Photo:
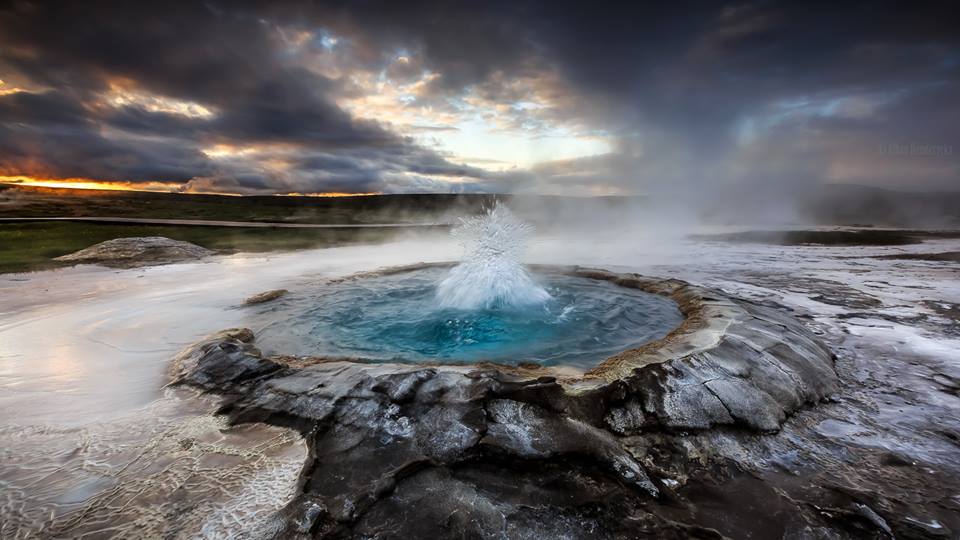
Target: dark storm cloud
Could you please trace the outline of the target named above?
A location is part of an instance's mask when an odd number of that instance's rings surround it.
[[[629,8],[582,3],[505,3],[494,9],[501,14],[498,21],[490,16],[490,4],[432,10],[427,6],[411,6],[406,10],[382,10],[367,1],[362,22],[344,8],[334,11],[352,24],[377,29],[365,35],[377,50],[405,38],[424,52],[424,62],[440,73],[457,73],[452,82],[458,85],[487,84],[491,98],[516,99],[491,74],[513,74],[534,69],[557,69],[579,99],[561,114],[581,118],[598,129],[630,137],[622,146],[633,147],[637,140],[645,151],[582,159],[576,175],[542,176],[545,182],[566,181],[590,182],[589,178],[629,189],[634,183],[644,190],[656,190],[675,182],[699,184],[721,180],[799,184],[801,179],[829,180],[831,165],[846,157],[856,160],[864,148],[875,148],[878,140],[910,140],[960,147],[960,123],[950,121],[960,106],[960,93],[937,91],[953,87],[960,81],[960,8],[954,3],[794,3],[778,2],[734,3],[698,2],[654,6],[638,3]],[[941,158],[938,175],[904,175],[899,187],[948,187],[950,170],[954,187],[960,186],[958,156]],[[845,99],[877,99],[876,117],[841,117],[831,126],[831,102]],[[778,108],[805,101],[816,101],[824,110],[805,110],[786,118]],[[738,132],[748,121],[765,127],[747,144]],[[491,38],[478,48],[473,39],[484,32]],[[733,160],[747,160],[745,171],[729,165]],[[855,180],[870,183],[869,172]]]
[[[0,173],[7,175],[23,174],[25,169],[40,176],[55,175],[96,178],[117,178],[120,172],[123,180],[146,181],[160,178],[173,181],[188,181],[191,177],[211,170],[200,153],[183,140],[168,139],[141,144],[126,140],[112,140],[101,136],[97,124],[79,101],[55,91],[41,93],[18,92],[0,98]]]
[[[4,173],[128,180],[186,181],[193,177],[222,177],[226,184],[258,190],[285,189],[290,182],[279,177],[234,164],[216,163],[198,150],[201,144],[221,143],[235,145],[282,144],[301,148],[305,170],[290,173],[314,182],[294,182],[298,189],[313,191],[345,191],[387,187],[369,177],[404,165],[441,174],[469,173],[372,122],[357,120],[335,105],[327,96],[336,83],[300,67],[284,64],[268,22],[252,11],[219,9],[196,4],[151,12],[132,2],[53,5],[23,2],[9,7],[0,14],[3,79],[14,80],[30,90],[0,96],[0,168]],[[138,103],[106,107],[101,100],[114,84],[131,91],[194,103],[215,112],[209,117],[192,117],[161,110],[149,110]],[[323,165],[307,157],[319,149],[345,151],[335,171],[314,170]],[[344,174],[358,173],[352,188]],[[412,151],[424,161],[408,164]]]
[[[707,184],[768,182],[793,187],[821,181],[853,181],[903,187],[952,187],[960,173],[960,36],[956,3],[877,3],[695,2],[654,6],[563,2],[341,2],[197,3],[151,8],[137,2],[15,3],[0,12],[0,77],[28,90],[0,96],[0,170],[135,180],[169,180],[255,191],[397,191],[407,189],[557,190],[605,185],[626,192],[687,189]],[[336,97],[364,92],[346,77],[331,78],[291,61],[287,52],[296,30],[310,31],[317,48],[323,31],[345,42],[351,66],[401,80],[417,78],[425,69],[438,74],[420,99],[438,106],[470,89],[491,101],[510,103],[525,100],[513,80],[539,75],[562,106],[547,112],[516,110],[513,124],[535,130],[544,121],[564,122],[609,135],[616,141],[611,154],[542,164],[527,171],[492,173],[459,164],[372,121],[355,118],[335,104]],[[102,96],[117,87],[197,104],[211,115],[185,115],[138,103],[104,106]],[[199,148],[216,143],[237,146],[273,145],[288,168],[284,175],[261,164],[268,156],[239,157],[228,162],[209,158]],[[923,162],[875,154],[884,143],[951,145],[954,154]],[[414,58],[409,64],[392,62],[399,53]]]
[[[635,184],[647,192],[671,187],[663,184],[691,184],[695,186],[733,181],[804,186],[813,181],[831,181],[831,166],[882,139],[935,141],[956,147],[960,141],[960,124],[948,125],[935,120],[939,115],[951,116],[960,104],[960,93],[937,101],[927,99],[929,87],[960,81],[957,59],[960,48],[956,4],[872,3],[823,4],[762,2],[737,4],[684,6],[683,15],[644,7],[631,14],[581,5],[572,13],[544,18],[538,34],[568,80],[584,98],[581,113],[612,130],[636,136],[645,150],[625,168],[622,156],[612,157],[611,180],[621,186]],[[831,101],[846,98],[887,100],[874,117],[844,118],[842,130],[829,127]],[[896,187],[946,187],[944,178],[920,174],[901,177]],[[793,102],[815,101],[823,110],[806,110],[786,118],[780,109]],[[923,129],[906,135],[905,127],[930,120],[946,129]],[[940,162],[954,172],[953,188],[960,187],[957,156]],[[739,131],[750,122],[759,125],[753,141],[744,141]],[[854,180],[870,184],[869,173]]]

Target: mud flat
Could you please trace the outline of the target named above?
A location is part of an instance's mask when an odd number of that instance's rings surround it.
[[[719,431],[750,437],[776,433],[791,414],[824,400],[838,388],[832,353],[796,320],[770,309],[683,282],[571,267],[555,270],[668,296],[678,303],[687,320],[663,339],[613,356],[586,373],[531,365],[434,365],[369,362],[359,359],[264,356],[255,346],[255,337],[249,329],[228,329],[186,349],[171,365],[171,382],[224,396],[220,411],[234,424],[258,422],[297,429],[305,437],[309,451],[293,499],[283,510],[279,535],[313,537],[553,537],[594,538],[651,536],[721,538],[722,534],[707,524],[685,492],[696,493],[717,470],[736,471],[739,467],[685,443],[688,436]]]

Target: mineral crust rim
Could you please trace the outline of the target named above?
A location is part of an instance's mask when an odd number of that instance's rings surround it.
[[[629,514],[609,500],[647,501],[672,496],[669,472],[651,465],[650,446],[663,437],[724,427],[763,433],[777,432],[790,414],[837,391],[837,377],[830,351],[796,320],[780,312],[676,280],[655,280],[635,275],[572,267],[539,267],[604,280],[674,297],[688,320],[663,339],[616,355],[579,377],[569,377],[552,368],[483,364],[465,365],[385,364],[333,358],[266,357],[254,346],[255,335],[248,329],[224,330],[188,348],[172,361],[170,381],[224,396],[218,413],[228,415],[230,423],[260,422],[297,429],[307,440],[309,454],[297,484],[297,494],[281,513],[279,537],[370,537],[396,527],[395,518],[426,502],[440,516],[464,515],[463,528],[492,519],[498,531],[534,507],[558,519],[576,514],[573,524],[592,531],[598,520],[565,505],[570,493],[582,493],[585,506],[602,505],[605,526],[620,527]],[[533,491],[515,493],[512,504],[494,496],[484,508],[465,502],[503,488],[496,479],[520,471],[528,475]],[[422,523],[427,538],[441,534],[428,520]],[[534,536],[541,519],[519,525]],[[423,268],[424,264],[380,271],[399,272]],[[555,503],[545,504],[537,493],[553,494]],[[576,488],[557,486],[558,474]],[[512,507],[509,518],[497,505]]]
[[[466,375],[479,371],[496,371],[517,381],[557,384],[570,397],[604,394],[630,395],[623,387],[646,386],[644,408],[658,417],[670,419],[665,425],[680,429],[701,429],[721,424],[743,423],[766,432],[778,429],[789,413],[806,403],[821,401],[836,390],[836,373],[833,367],[833,354],[797,321],[776,311],[727,296],[722,293],[673,278],[664,279],[577,266],[531,265],[531,269],[605,281],[670,298],[676,302],[685,319],[664,337],[610,356],[588,371],[566,366],[512,365],[486,361],[473,363],[381,362],[363,358],[264,356],[257,349],[250,347],[260,359],[291,368],[333,363],[350,363],[361,369],[376,367],[377,372],[407,373],[427,369]],[[386,276],[428,268],[453,266],[451,262],[396,266],[334,278],[330,282]],[[249,329],[228,329],[207,339],[199,345],[237,336],[237,332],[250,334],[239,341],[252,343],[255,338]],[[194,348],[190,348],[176,358],[171,368],[173,384],[183,380],[189,370],[180,365]],[[658,414],[648,395],[659,394],[664,399]],[[686,403],[677,408],[676,398]],[[692,407],[693,411],[670,413]]]
[[[529,268],[546,273],[554,273],[609,282],[621,287],[635,289],[669,298],[676,303],[684,318],[682,322],[662,337],[622,351],[614,355],[599,360],[593,368],[584,370],[571,366],[544,366],[527,363],[516,365],[490,361],[468,362],[415,362],[416,365],[455,370],[478,368],[491,368],[517,375],[533,377],[554,377],[572,391],[588,389],[628,376],[633,370],[647,365],[673,361],[710,349],[718,344],[726,328],[742,314],[735,303],[721,293],[672,278],[653,278],[634,273],[617,273],[601,269],[576,266],[544,265],[533,264]],[[399,274],[430,268],[454,266],[452,262],[420,263],[360,272],[331,279],[331,283]],[[414,362],[386,362],[357,357],[319,357],[313,357],[316,361],[338,360],[385,365],[408,366]]]

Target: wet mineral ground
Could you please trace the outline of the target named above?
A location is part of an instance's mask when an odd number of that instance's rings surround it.
[[[767,308],[740,301],[676,280],[655,280],[636,275],[572,268],[560,272],[671,297],[680,307],[687,319],[665,338],[613,356],[586,373],[575,375],[540,366],[390,364],[317,357],[265,357],[254,347],[255,335],[248,329],[226,330],[188,349],[175,360],[171,375],[175,385],[186,385],[227,397],[220,410],[235,424],[258,422],[297,429],[306,439],[309,451],[296,495],[278,522],[277,535],[316,537],[582,537],[718,535],[690,515],[681,517],[687,504],[675,489],[698,476],[686,466],[692,456],[676,449],[684,434],[726,428],[749,433],[775,433],[793,411],[819,402],[837,390],[832,354],[798,323]],[[677,507],[671,520],[658,507],[664,504]],[[428,507],[430,519],[412,519]]]
[[[699,240],[677,253],[641,256],[612,241],[556,256],[547,242],[533,250],[536,262],[586,265],[689,282],[702,298],[722,309],[698,321],[700,331],[726,316],[723,355],[699,342],[685,362],[649,363],[634,356],[579,379],[529,368],[402,366],[297,358],[265,358],[256,351],[255,331],[215,332],[243,322],[243,299],[272,288],[295,291],[304,274],[345,275],[373,260],[405,265],[418,243],[400,243],[392,256],[380,249],[356,247],[329,254],[344,266],[303,262],[304,252],[261,259],[215,258],[210,262],[115,272],[77,268],[67,284],[63,273],[0,277],[0,295],[19,291],[0,330],[9,362],[4,374],[0,530],[4,537],[180,537],[751,538],[956,538],[960,525],[960,266],[940,253],[958,252],[958,241],[946,238],[891,246],[725,245]],[[144,310],[130,327],[140,329],[143,359],[153,359],[157,389],[172,377],[176,384],[143,399],[148,403],[95,424],[60,425],[28,406],[44,388],[10,372],[30,353],[41,321],[56,344],[56,318],[42,314],[42,305],[72,299],[84,317],[109,318],[108,301],[155,303],[158,286],[185,305],[202,288],[205,316],[177,323]],[[230,265],[261,271],[256,283],[214,280]],[[117,347],[138,341],[103,334],[95,326],[63,338],[107,340]],[[162,325],[181,328],[175,339],[145,338]],[[420,260],[448,260],[449,251],[417,252]],[[77,283],[89,290],[110,276],[95,296],[77,297]]]

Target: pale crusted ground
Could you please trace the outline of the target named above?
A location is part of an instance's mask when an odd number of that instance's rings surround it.
[[[838,531],[857,519],[889,526],[896,515],[898,536],[953,537],[960,529],[959,455],[960,451],[960,271],[956,262],[878,259],[873,256],[959,251],[960,241],[944,239],[897,247],[795,247],[693,243],[663,247],[618,238],[581,244],[547,238],[533,247],[532,261],[584,265],[680,278],[723,290],[730,294],[790,309],[837,352],[841,389],[834,401],[792,417],[778,438],[762,437],[745,441],[723,434],[689,443],[754,461],[763,484],[738,478],[726,487],[746,495],[727,504],[763,504],[775,509],[813,484],[825,486],[835,499],[823,498],[824,513],[839,517]],[[35,534],[54,520],[64,524],[83,514],[84,502],[108,493],[136,493],[143,476],[123,463],[174,473],[193,470],[198,458],[189,442],[168,454],[124,455],[124,445],[140,446],[171,427],[168,400],[182,399],[161,394],[166,363],[176,350],[205,334],[243,321],[237,307],[246,296],[269,289],[292,288],[312,274],[330,276],[387,265],[455,258],[456,250],[450,243],[411,240],[404,243],[273,255],[216,257],[205,263],[119,271],[84,267],[63,271],[0,276],[1,405],[0,449],[5,453],[0,472],[4,500],[0,512],[5,538]],[[258,493],[287,493],[299,462],[296,437],[278,447],[294,449],[272,462],[257,458],[236,464],[232,474],[267,479]],[[765,522],[762,511],[739,517],[723,511],[726,494],[701,487],[702,521],[723,531]],[[182,514],[131,496],[118,506],[130,515],[176,524]],[[273,506],[273,501],[243,507],[243,482],[233,476],[218,505],[233,506],[227,521]],[[196,514],[183,513],[182,537],[195,536]],[[798,523],[795,528],[817,538],[819,524]],[[212,510],[207,531],[221,529]],[[161,426],[152,431],[144,418],[154,418]],[[187,426],[202,420],[175,420]],[[196,415],[210,406],[196,406]]]

